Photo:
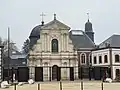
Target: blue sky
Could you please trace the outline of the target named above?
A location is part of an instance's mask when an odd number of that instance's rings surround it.
[[[0,0],[0,36],[3,38],[7,38],[7,28],[10,27],[10,32],[11,38],[16,44],[19,49],[21,49],[21,45],[22,47],[24,41],[28,38],[32,29],[32,28],[41,23],[41,19],[40,15],[43,11],[46,15],[44,18],[45,23],[49,22],[49,21],[53,20],[53,14],[56,13],[57,15],[57,19],[71,27],[73,29],[77,29],[84,30],[84,26],[86,21],[87,21],[87,14],[85,13],[89,12],[90,14],[90,21],[91,21],[93,25],[93,29],[95,33],[95,42],[98,44],[106,39],[113,34],[120,34],[120,9],[119,11],[120,5],[120,0]]]

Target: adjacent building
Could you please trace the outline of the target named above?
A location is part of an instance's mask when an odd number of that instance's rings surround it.
[[[106,77],[109,77],[113,79],[114,81],[118,76],[119,78],[120,72],[120,35],[113,35],[104,41],[99,45],[98,46],[97,48],[92,50],[92,65],[95,69],[96,74],[96,78],[99,79]]]

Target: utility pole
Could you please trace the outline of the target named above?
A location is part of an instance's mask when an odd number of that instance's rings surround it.
[[[8,82],[9,84],[10,75],[9,77],[10,72],[9,74],[10,71],[9,69],[10,59],[10,28],[8,26],[8,65],[7,63],[8,67]]]

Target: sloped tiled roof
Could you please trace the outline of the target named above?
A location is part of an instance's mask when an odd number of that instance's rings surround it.
[[[113,35],[104,41],[100,44],[99,43],[99,48],[103,48],[107,46],[108,45],[111,47],[120,47],[120,35],[117,35],[115,34]]]
[[[82,30],[78,30],[79,32],[77,33],[81,32],[81,34],[75,34],[75,35],[71,33],[75,31],[76,30],[72,30],[69,32],[69,36],[72,41],[72,42],[74,46],[74,48],[78,49],[81,48],[92,48],[90,49],[95,48],[95,44],[94,43]]]

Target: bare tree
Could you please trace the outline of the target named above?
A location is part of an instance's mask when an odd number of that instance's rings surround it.
[[[26,54],[28,54],[29,50],[29,46],[30,42],[28,38],[24,43],[22,48],[22,52]]]

